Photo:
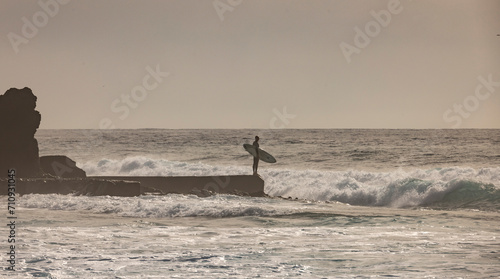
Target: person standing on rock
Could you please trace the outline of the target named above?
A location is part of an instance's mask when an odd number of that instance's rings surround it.
[[[259,154],[259,145],[258,140],[259,142],[259,137],[257,136],[255,136],[255,140],[252,145],[255,147],[256,156],[254,156],[253,167],[253,175],[257,175],[258,164],[260,159]]]

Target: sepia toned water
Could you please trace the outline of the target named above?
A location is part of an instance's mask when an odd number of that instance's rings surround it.
[[[147,129],[141,130],[41,130],[37,133],[41,155],[67,154],[90,175],[165,175],[218,175],[251,174],[253,160],[241,145],[252,141],[259,134],[261,148],[274,155],[278,162],[274,164],[259,163],[259,173],[265,182],[265,191],[270,197],[262,198],[219,195],[203,198],[187,195],[125,197],[56,195],[28,195],[18,198],[16,237],[16,272],[1,270],[4,278],[142,278],[354,278],[389,277],[412,278],[497,278],[500,274],[500,228],[500,130],[167,130]],[[8,245],[4,240],[1,260],[6,268]],[[0,208],[8,207],[5,195],[0,201]],[[9,236],[6,227],[3,234]]]

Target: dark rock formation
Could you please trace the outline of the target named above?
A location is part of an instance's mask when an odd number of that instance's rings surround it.
[[[86,173],[75,165],[74,161],[65,156],[49,156],[39,157],[38,143],[34,136],[40,124],[41,116],[39,112],[35,110],[37,98],[29,88],[18,89],[12,88],[0,97],[0,185],[7,185],[7,170],[16,168],[16,193],[23,195],[32,193],[43,194],[52,194],[103,195],[132,197],[147,193],[158,194],[178,193],[183,194],[197,194],[201,196],[208,196],[214,194],[234,194],[254,196],[266,196],[264,192],[264,181],[259,176],[248,175],[190,177],[86,177]]]
[[[0,129],[1,133],[0,140],[0,172],[3,173],[12,168],[16,168],[16,174],[20,177],[33,177],[40,176],[41,172],[40,168],[38,144],[34,136],[40,124],[41,116],[39,112],[35,110],[37,98],[28,87],[21,89],[11,88],[4,94],[0,96]]]
[[[60,155],[53,156],[40,156],[40,165],[43,172],[50,175],[65,178],[75,178],[79,177],[81,178],[86,177],[85,171],[81,169],[76,166],[76,162],[72,160],[66,156]]]

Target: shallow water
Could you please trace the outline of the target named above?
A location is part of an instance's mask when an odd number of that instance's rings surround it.
[[[19,237],[19,278],[32,276],[54,278],[285,278],[351,278],[355,276],[367,277],[442,278],[493,278],[500,274],[499,214],[474,211],[454,211],[412,210],[350,206],[337,203],[304,202],[275,199],[221,196],[202,199],[194,196],[140,197],[120,201],[122,205],[128,203],[131,207],[121,211],[112,208],[114,197],[71,197],[74,204],[88,204],[87,209],[77,205],[72,209],[56,209],[54,204],[62,204],[66,196],[50,195],[28,195],[19,200],[24,209],[18,212],[20,220]],[[139,201],[149,202],[152,209],[161,202],[165,204],[164,216],[139,212],[149,212],[146,205],[134,210]],[[48,209],[42,209],[34,202],[50,198],[55,203]],[[207,216],[190,217],[194,212],[188,207],[198,203],[198,211],[210,212]],[[87,202],[97,198],[96,204],[108,203],[108,209]]]

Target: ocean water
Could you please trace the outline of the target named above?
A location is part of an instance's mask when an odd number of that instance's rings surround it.
[[[122,197],[101,197],[62,195],[25,195],[17,199],[16,272],[6,271],[8,246],[5,239],[1,253],[2,274],[11,278],[259,278],[499,278],[500,271],[500,130],[179,130],[143,129],[136,130],[39,130],[36,135],[41,155],[66,154],[90,175],[151,176],[252,174],[252,160],[241,144],[253,142],[254,135],[260,135],[260,147],[274,155],[278,162],[274,164],[259,163],[259,173],[265,182],[265,192],[271,197],[261,198],[220,195],[205,198],[189,195]],[[0,208],[7,208],[7,196],[0,199]],[[5,226],[4,232],[6,240],[9,232]]]

